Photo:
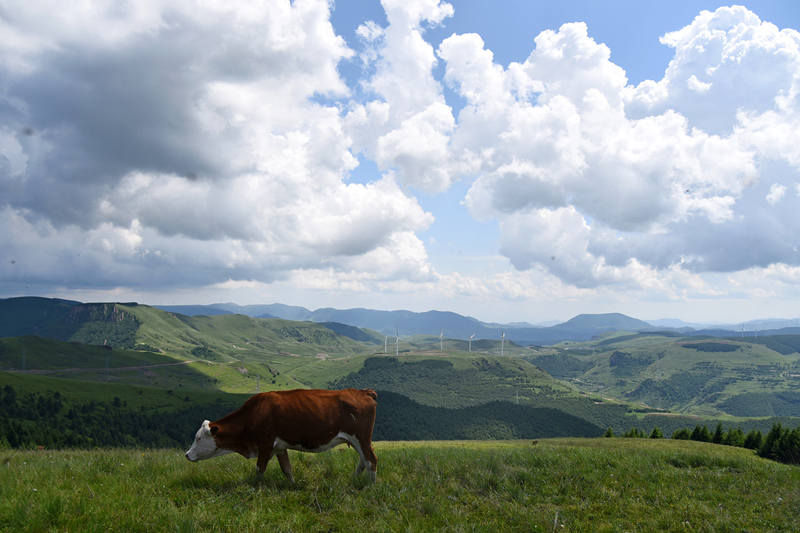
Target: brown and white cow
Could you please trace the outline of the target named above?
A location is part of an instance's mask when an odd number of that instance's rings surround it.
[[[289,449],[307,452],[322,452],[344,443],[351,445],[358,453],[360,458],[356,471],[359,475],[366,467],[373,481],[376,477],[377,459],[372,448],[372,434],[376,414],[377,394],[373,389],[317,390],[296,389],[298,390],[265,392],[252,396],[237,410],[216,421],[205,420],[196,434],[194,442],[185,455],[191,461],[197,461],[235,452],[247,458],[257,457],[258,474],[263,474],[271,457],[277,455],[280,467],[289,480],[294,481],[287,451]]]

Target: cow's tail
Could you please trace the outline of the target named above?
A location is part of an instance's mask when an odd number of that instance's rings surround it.
[[[373,389],[361,389],[361,392],[364,393],[374,399],[377,400],[377,392]]]

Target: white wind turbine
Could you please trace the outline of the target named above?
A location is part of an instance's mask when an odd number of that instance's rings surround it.
[[[505,331],[503,330],[501,334],[501,356],[505,355],[504,354],[504,345],[505,335]]]
[[[476,335],[477,334],[472,334],[469,338],[469,345],[468,351],[471,352],[471,344],[473,339]]]
[[[444,353],[443,352],[443,329],[440,333],[440,352]]]
[[[396,329],[395,351],[395,355],[398,356],[399,354],[399,330]]]
[[[388,345],[388,335],[385,335],[384,350],[384,354],[386,354],[389,352],[387,351]]]

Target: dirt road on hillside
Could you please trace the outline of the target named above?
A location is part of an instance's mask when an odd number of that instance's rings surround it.
[[[30,374],[39,375],[59,373],[70,372],[99,372],[110,371],[148,370],[156,368],[174,366],[184,365],[193,363],[198,361],[190,360],[171,363],[165,363],[146,365],[118,367],[101,367],[97,368],[91,367],[76,368],[44,369],[14,370],[5,370],[5,372],[21,374]]]

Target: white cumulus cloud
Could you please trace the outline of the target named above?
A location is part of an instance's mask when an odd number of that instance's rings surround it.
[[[519,269],[543,268],[572,285],[587,287],[628,283],[642,287],[659,285],[677,269],[688,272],[735,271],[780,263],[799,264],[800,258],[785,242],[796,243],[800,220],[789,210],[765,210],[758,197],[775,204],[798,178],[797,145],[790,133],[798,120],[796,101],[800,76],[800,34],[764,22],[745,8],[736,7],[701,13],[690,25],[661,39],[676,52],[662,79],[629,86],[624,71],[611,61],[608,47],[593,40],[585,23],[571,23],[536,36],[535,47],[524,62],[498,66],[478,35],[455,35],[443,41],[437,52],[446,64],[445,80],[468,102],[460,112],[451,143],[455,152],[471,162],[477,177],[465,200],[475,217],[498,219],[502,234],[501,252]]]
[[[440,82],[434,78],[433,69],[437,62],[433,48],[423,37],[426,26],[439,23],[453,13],[452,5],[438,0],[420,0],[408,1],[383,0],[389,26],[381,28],[373,23],[360,26],[358,34],[371,42],[381,39],[361,58],[371,58],[374,63],[374,74],[363,82],[371,97],[365,103],[354,103],[348,114],[348,131],[354,140],[354,148],[376,162],[381,170],[393,172],[400,183],[431,192],[446,191],[454,177],[453,164],[450,160],[449,143],[454,121],[450,107],[446,104]]]
[[[774,205],[778,202],[783,198],[786,191],[786,187],[782,185],[778,184],[772,184],[769,193],[766,197],[767,202]]]
[[[0,265],[0,277],[45,284],[49,278],[67,286],[168,285],[216,284],[228,279],[271,281],[298,269],[365,270],[372,278],[430,276],[431,269],[424,248],[413,241],[433,220],[397,183],[391,172],[365,184],[349,183],[348,175],[358,164],[342,109],[324,99],[349,99],[350,90],[336,69],[355,54],[332,28],[327,0],[287,0],[263,3],[188,2],[94,2],[65,6],[38,0],[0,9],[0,214],[14,233],[3,232],[3,248],[13,253],[16,263]],[[414,109],[420,116],[409,114],[396,123],[410,134],[429,135],[425,145],[387,137],[382,153],[399,174],[414,172],[445,153],[446,137],[453,119],[437,109]],[[387,249],[403,252],[392,261],[376,258]],[[374,25],[364,36],[378,40],[380,32]],[[434,20],[441,16],[423,9],[418,16]],[[435,173],[420,183],[442,181]]]

